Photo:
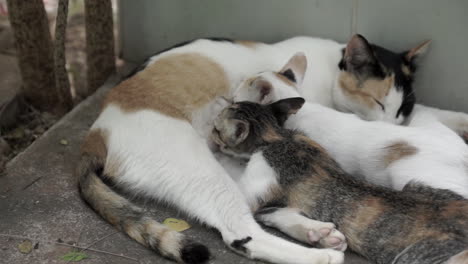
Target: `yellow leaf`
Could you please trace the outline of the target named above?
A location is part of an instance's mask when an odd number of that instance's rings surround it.
[[[24,240],[23,242],[18,245],[18,248],[21,253],[25,254],[29,254],[32,250],[32,242],[29,240]]]
[[[163,224],[172,229],[176,231],[181,232],[190,228],[191,226],[185,221],[180,219],[172,218],[168,218],[164,220]]]

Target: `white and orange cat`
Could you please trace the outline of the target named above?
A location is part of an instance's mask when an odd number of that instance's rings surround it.
[[[311,75],[304,77],[304,87],[315,87],[301,92],[308,100],[354,112],[366,119],[377,119],[399,123],[411,115],[414,100],[410,82],[402,86],[398,81],[401,74],[412,75],[414,68],[413,60],[426,45],[420,46],[403,54],[388,53],[401,60],[402,66],[396,70],[388,66],[385,60],[378,56],[380,48],[369,45],[362,37],[356,36],[347,44],[353,51],[349,56],[364,67],[379,69],[365,74],[341,66],[344,45],[328,40],[301,37],[270,45],[259,43],[201,39],[174,48],[152,57],[139,72],[112,89],[107,96],[101,113],[84,141],[81,158],[77,170],[81,194],[91,207],[110,223],[140,243],[157,251],[164,256],[184,263],[204,263],[210,256],[207,248],[166,227],[145,215],[144,211],[113,190],[114,185],[133,194],[157,200],[166,201],[204,223],[219,230],[225,243],[233,250],[250,258],[263,260],[275,263],[343,263],[343,253],[332,249],[307,248],[287,241],[267,233],[257,224],[246,201],[238,187],[214,157],[209,147],[209,139],[215,118],[224,106],[217,100],[220,96],[233,97],[238,86],[244,79],[261,71],[279,69],[297,51],[304,51],[310,59]],[[309,228],[324,247],[336,248],[335,241],[342,243],[342,234],[333,230],[334,225],[330,223],[315,222]],[[463,133],[468,121],[452,128]],[[375,85],[378,89],[355,90],[363,82],[367,88]],[[445,121],[460,117],[458,113],[452,113]],[[403,72],[403,66],[407,67],[408,71]]]

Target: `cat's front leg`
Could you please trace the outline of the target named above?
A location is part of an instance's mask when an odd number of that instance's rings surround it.
[[[425,106],[420,104],[416,104],[413,111],[411,115],[412,117],[416,117],[420,114],[429,113],[433,115],[437,120],[454,131],[458,134],[468,143],[468,114],[462,112],[458,112],[438,109],[437,108]],[[411,126],[411,120],[409,125]]]
[[[146,117],[146,122],[142,122],[141,114],[125,114],[126,121],[125,125],[117,124],[110,136],[112,147],[109,152],[109,160],[120,160],[119,168],[114,170],[122,173],[114,175],[131,190],[137,190],[156,200],[164,201],[173,205],[187,214],[216,229],[221,233],[224,242],[232,249],[238,253],[253,259],[263,260],[272,263],[317,264],[338,264],[343,263],[343,253],[335,250],[308,248],[285,240],[265,232],[255,220],[242,194],[236,184],[217,161],[207,146],[206,142],[188,122],[174,119],[158,113],[149,113]],[[196,263],[190,258],[186,263]]]
[[[268,226],[275,228],[288,235],[302,242],[310,244],[319,244],[325,248],[331,248],[342,251],[346,251],[347,245],[346,240],[344,235],[336,229],[336,226],[332,223],[323,222],[314,220],[305,215],[299,208],[287,208],[269,207],[267,208],[263,208],[256,212],[255,215],[256,220]]]
[[[347,247],[344,235],[335,229],[334,223],[327,223],[313,220],[301,213],[299,209],[289,208],[276,208],[273,210],[269,210],[264,210],[256,212],[256,219],[264,224],[278,229],[284,233],[300,241],[311,244],[317,244],[317,241],[323,248],[332,248],[337,250],[344,251]],[[276,177],[276,173],[266,161],[261,151],[252,155],[243,174],[238,182],[238,185],[245,196],[253,211],[267,203],[267,202],[280,199],[283,194]]]

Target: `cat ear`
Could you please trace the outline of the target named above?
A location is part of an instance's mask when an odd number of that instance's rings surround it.
[[[368,42],[362,35],[355,34],[347,44],[344,55],[344,59],[348,70],[357,69],[361,67],[366,64],[373,63],[376,61],[371,45]]]
[[[265,98],[271,93],[272,89],[272,84],[268,81],[261,77],[258,77],[251,82],[251,87],[257,91],[258,91],[259,97],[259,103],[264,103]]]
[[[424,54],[430,46],[431,40],[426,40],[415,47],[406,52],[405,57],[405,58],[409,63],[420,55]]]
[[[279,125],[281,125],[282,126],[289,116],[298,112],[305,102],[305,100],[301,97],[295,97],[293,98],[288,98],[280,100],[274,103],[270,104],[271,110],[272,108],[273,113],[278,121]]]
[[[249,123],[245,121],[241,120],[233,120],[232,126],[232,130],[230,132],[229,130],[230,136],[229,135],[230,140],[230,144],[235,146],[244,141],[247,137],[249,133]]]
[[[291,81],[296,83],[297,85],[301,85],[307,68],[307,59],[304,53],[302,52],[298,52],[291,58],[289,60],[286,64],[278,73],[284,76]]]

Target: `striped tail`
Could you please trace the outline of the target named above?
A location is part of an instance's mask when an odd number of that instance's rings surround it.
[[[94,210],[106,220],[120,230],[143,245],[152,249],[158,252],[163,256],[182,263],[188,263],[192,264],[205,262],[209,259],[210,255],[208,248],[187,238],[179,232],[174,231],[150,218],[144,215],[143,209],[138,207],[122,196],[117,193],[102,181],[102,165],[98,157],[93,157],[87,154],[83,154],[79,165],[77,171],[81,196]]]

